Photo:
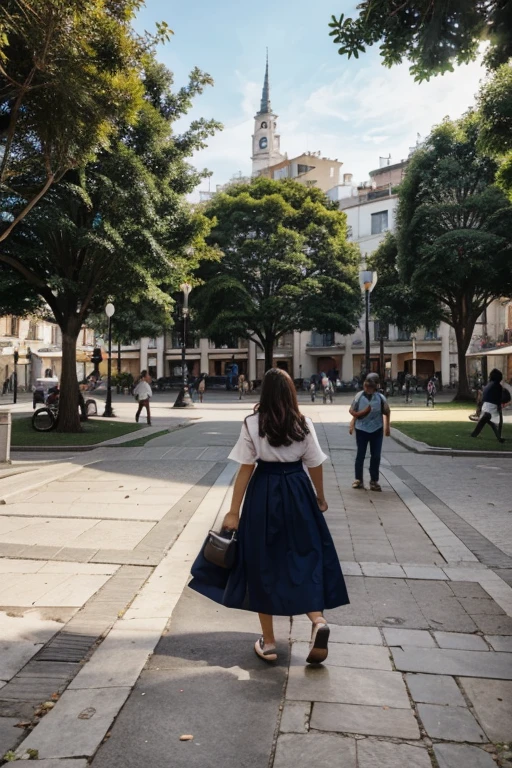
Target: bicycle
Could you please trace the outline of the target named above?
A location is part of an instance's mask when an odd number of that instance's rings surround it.
[[[42,432],[48,432],[53,430],[57,424],[59,408],[58,403],[51,403],[35,411],[32,417],[32,426],[35,431]],[[87,399],[85,402],[85,411],[86,417],[97,415],[97,405],[95,399]]]

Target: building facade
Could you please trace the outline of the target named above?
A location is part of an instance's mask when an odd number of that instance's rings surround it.
[[[30,390],[38,377],[55,377],[60,379],[62,367],[62,338],[60,329],[56,324],[37,317],[22,318],[14,316],[2,316],[0,320],[0,387],[8,380],[10,390],[13,384],[13,375],[16,369],[19,391]],[[94,346],[94,331],[84,327],[80,333],[77,346],[77,375],[80,381],[92,370],[91,358]],[[15,364],[15,352],[19,357]]]

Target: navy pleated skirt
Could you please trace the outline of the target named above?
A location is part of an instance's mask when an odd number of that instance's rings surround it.
[[[193,578],[189,585],[192,589],[225,606],[274,615],[291,616],[333,608],[350,603],[336,550],[323,515],[319,509],[311,482],[300,461],[288,463],[259,461],[248,486],[239,525],[237,559],[233,569],[228,571],[206,561],[201,550],[191,570]]]

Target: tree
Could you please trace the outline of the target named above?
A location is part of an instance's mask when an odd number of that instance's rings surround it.
[[[346,216],[318,189],[305,187],[292,180],[278,181],[258,177],[250,183],[235,184],[224,193],[215,196],[205,212],[214,224],[207,241],[223,254],[219,262],[206,264],[198,274],[206,283],[192,294],[197,326],[206,336],[220,342],[229,335],[252,339],[265,352],[265,370],[271,368],[275,343],[287,332],[316,328],[320,332],[336,331],[349,334],[354,328],[360,316],[361,296],[358,281],[359,252],[356,246],[347,242]]]
[[[183,277],[189,275],[205,252],[204,237],[209,227],[207,218],[192,212],[183,195],[195,188],[202,176],[189,165],[188,158],[218,126],[214,121],[195,120],[183,134],[172,134],[173,124],[188,112],[194,98],[212,79],[198,70],[193,71],[188,85],[174,93],[172,89],[172,74],[148,55],[142,75],[145,96],[135,124],[120,124],[118,136],[92,161],[80,168],[69,170],[24,219],[4,245],[0,260],[21,275],[49,306],[62,331],[63,348],[60,409],[57,428],[61,431],[79,431],[78,392],[76,372],[76,339],[90,313],[102,312],[108,299],[140,297],[170,313],[174,304],[167,289],[176,290]],[[189,245],[196,245],[194,254],[186,252]]]
[[[486,58],[486,64],[493,69],[506,62],[512,55],[512,3],[508,0],[447,0],[443,2],[432,0],[414,0],[407,2],[400,0],[364,0],[358,4],[359,16],[353,19],[342,14],[339,18],[332,16],[330,33],[339,49],[339,54],[357,58],[369,47],[380,42],[381,58],[385,66],[390,67],[400,63],[405,59],[412,62],[410,72],[417,81],[429,80],[432,76],[454,70],[454,64],[468,63],[476,58],[479,44],[486,39],[490,43]]]
[[[480,146],[483,150],[496,157],[499,163],[497,175],[497,184],[512,198],[512,66],[510,63],[501,66],[483,85],[480,90],[477,101],[480,133],[479,142]]]
[[[4,216],[0,231],[0,241],[5,240],[28,212],[69,169],[79,167],[109,141],[119,121],[133,120],[141,106],[143,93],[140,77],[141,60],[152,41],[149,37],[145,40],[136,35],[131,23],[143,0],[4,0],[0,7],[0,145],[3,154],[0,164],[0,188],[3,198],[8,200],[9,217]],[[165,38],[170,32],[165,24],[159,26],[159,38]]]
[[[495,184],[496,162],[478,150],[478,118],[475,113],[469,113],[456,123],[447,119],[430,134],[423,147],[413,155],[400,188],[397,222],[398,262],[401,279],[416,292],[437,303],[443,320],[453,327],[457,342],[459,381],[457,400],[471,397],[466,369],[466,353],[478,318],[492,301],[512,292],[512,275],[510,268],[512,253],[512,207],[503,192]]]
[[[371,294],[372,312],[380,322],[386,326],[395,325],[401,329],[413,332],[421,327],[432,328],[437,326],[441,318],[441,312],[439,304],[432,295],[424,291],[411,283],[405,283],[400,272],[398,262],[398,245],[395,235],[388,233],[377,249],[368,259],[368,268],[377,272],[378,280],[376,285]]]

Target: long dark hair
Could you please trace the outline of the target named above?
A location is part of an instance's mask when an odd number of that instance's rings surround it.
[[[289,446],[294,442],[302,442],[309,432],[305,417],[300,412],[295,387],[291,378],[288,373],[280,369],[275,368],[268,370],[263,379],[260,401],[256,409],[259,419],[259,437],[266,437],[270,445],[274,447]]]

